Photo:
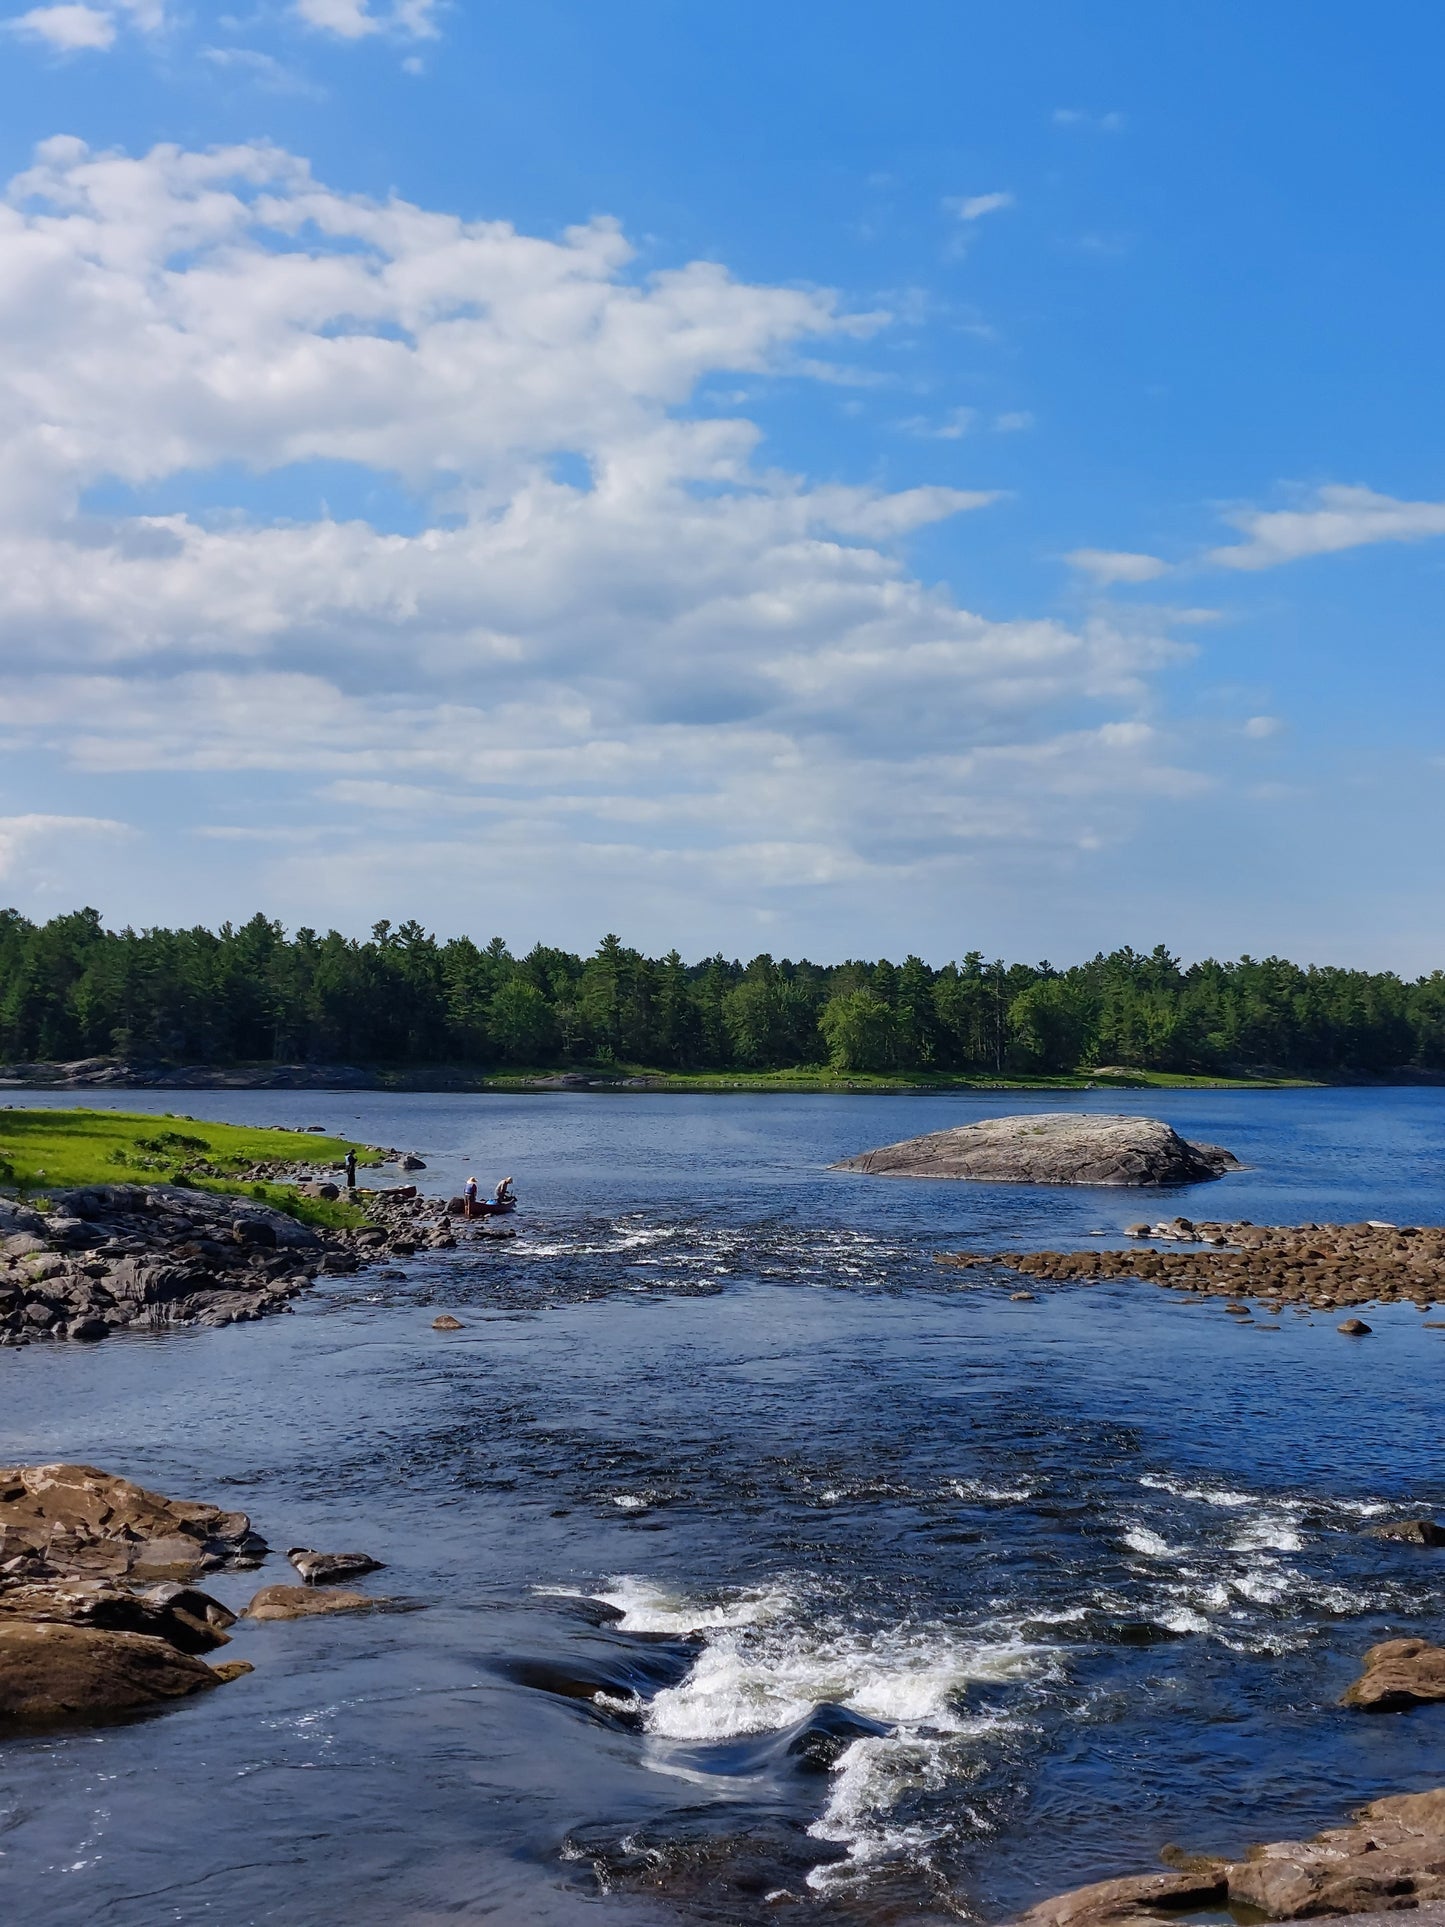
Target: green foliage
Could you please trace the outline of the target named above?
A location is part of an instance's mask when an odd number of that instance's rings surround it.
[[[469,1067],[479,1071],[588,1065],[642,1065],[672,1072],[761,1075],[826,1062],[851,1076],[1064,1076],[1084,1064],[1165,1075],[1383,1075],[1404,1067],[1445,1070],[1445,971],[1409,983],[1392,974],[1302,967],[1277,958],[1183,965],[1161,945],[1147,954],[1125,948],[1068,968],[987,961],[978,950],[935,969],[915,956],[821,966],[761,955],[746,963],[720,955],[689,964],[675,950],[652,960],[609,933],[590,958],[540,945],[518,959],[502,939],[438,941],[415,922],[379,922],[365,941],[303,928],[291,935],[263,916],[218,929],[107,931],[89,908],[36,925],[12,910],[0,912],[0,1063],[119,1053],[156,1064],[285,1061]],[[129,1151],[169,1162],[199,1152],[174,1132]]]

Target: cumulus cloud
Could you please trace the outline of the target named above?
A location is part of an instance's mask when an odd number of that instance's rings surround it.
[[[58,4],[33,9],[6,22],[11,31],[23,37],[41,42],[59,52],[98,51],[108,49],[116,39],[115,13],[83,4]]]
[[[598,218],[553,237],[330,189],[297,157],[263,145],[129,157],[49,141],[0,207],[0,719],[11,755],[95,784],[203,785],[216,830],[264,832],[280,784],[300,830],[344,811],[357,853],[285,843],[288,886],[377,906],[379,880],[469,850],[496,889],[567,898],[608,885],[758,899],[802,889],[868,896],[883,873],[939,886],[962,851],[1018,843],[1079,849],[1123,834],[1142,796],[1180,796],[1197,782],[1148,718],[1152,678],[1181,652],[1160,624],[985,619],[910,573],[904,543],[940,519],[987,511],[993,490],[813,482],[769,463],[755,422],[700,400],[818,364],[884,324],[819,289],[750,284],[705,261],[640,272],[619,226]],[[401,487],[416,511],[405,533],[361,517],[268,515],[266,478],[319,462]],[[191,477],[249,474],[228,514],[187,511]],[[145,510],[123,507],[125,485],[147,490]]]
[[[48,869],[65,848],[80,840],[123,838],[131,834],[129,825],[112,819],[35,813],[0,817],[0,882],[13,883],[29,872]]]
[[[1319,488],[1306,506],[1292,510],[1243,512],[1229,518],[1246,540],[1213,550],[1207,559],[1221,566],[1246,571],[1265,569],[1305,558],[1383,542],[1412,541],[1445,534],[1445,502],[1402,501],[1359,486],[1332,485]]]
[[[1110,551],[1082,547],[1067,554],[1064,559],[1076,569],[1087,575],[1101,587],[1116,583],[1142,583],[1156,579],[1165,573],[1168,565],[1158,558],[1146,553]]]

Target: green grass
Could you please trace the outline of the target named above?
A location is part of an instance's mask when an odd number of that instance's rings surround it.
[[[98,1183],[192,1182],[197,1188],[256,1197],[311,1224],[337,1228],[362,1222],[362,1214],[351,1205],[299,1196],[289,1184],[244,1182],[241,1174],[261,1162],[301,1162],[333,1166],[355,1149],[359,1165],[379,1162],[369,1147],[322,1135],[242,1127],[181,1117],[80,1109],[0,1108],[0,1186],[27,1194]]]

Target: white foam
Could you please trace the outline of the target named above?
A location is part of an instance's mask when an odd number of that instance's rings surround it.
[[[1286,1515],[1266,1514],[1241,1528],[1229,1542],[1231,1550],[1244,1552],[1270,1549],[1284,1551],[1296,1551],[1302,1549],[1304,1541],[1293,1520]]]
[[[663,1589],[643,1579],[625,1575],[614,1579],[606,1590],[586,1595],[620,1611],[619,1629],[626,1631],[672,1633],[681,1636],[703,1631],[747,1626],[779,1615],[792,1604],[791,1594],[781,1588],[744,1589],[723,1602],[705,1603]]]
[[[1139,1480],[1139,1484],[1152,1489],[1166,1491],[1176,1496],[1196,1500],[1222,1508],[1236,1508],[1258,1503],[1258,1496],[1228,1488],[1219,1487],[1191,1486],[1166,1477],[1155,1475],[1144,1475]]]
[[[786,1730],[822,1704],[834,1704],[883,1723],[947,1733],[963,1732],[972,1723],[956,1703],[970,1681],[1004,1681],[1036,1674],[1050,1654],[1017,1638],[989,1642],[934,1625],[898,1626],[868,1633],[793,1624],[737,1626],[713,1635],[688,1675],[677,1685],[658,1692],[647,1709],[646,1726],[660,1738],[694,1742],[723,1740],[749,1733]]]
[[[1027,1485],[1008,1486],[1002,1485],[992,1485],[982,1480],[955,1479],[944,1482],[943,1491],[962,1500],[1005,1503],[1025,1501],[1034,1495],[1034,1488]]]
[[[1127,1528],[1123,1535],[1123,1542],[1129,1549],[1150,1557],[1163,1558],[1175,1558],[1187,1555],[1181,1549],[1170,1546],[1161,1535],[1142,1525],[1134,1525]]]

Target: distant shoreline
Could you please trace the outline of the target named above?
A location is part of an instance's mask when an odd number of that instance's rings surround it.
[[[0,1065],[0,1090],[65,1092],[162,1090],[169,1091],[359,1091],[448,1094],[580,1092],[902,1094],[937,1092],[1021,1092],[1249,1090],[1333,1088],[1408,1088],[1445,1085],[1445,1075],[1404,1070],[1390,1076],[1226,1076],[1113,1069],[1052,1076],[1000,1075],[840,1073],[819,1069],[749,1073],[710,1071],[669,1072],[631,1066],[519,1069],[487,1072],[451,1065],[362,1066],[343,1064],[156,1065],[94,1058],[76,1061]]]

